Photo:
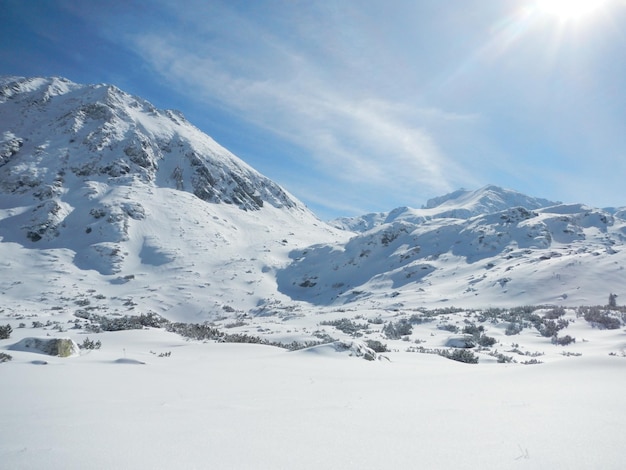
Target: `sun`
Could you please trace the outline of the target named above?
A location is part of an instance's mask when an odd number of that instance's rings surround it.
[[[536,0],[536,5],[539,10],[547,14],[552,15],[563,21],[576,20],[580,20],[590,15],[603,7],[607,2],[607,0]]]

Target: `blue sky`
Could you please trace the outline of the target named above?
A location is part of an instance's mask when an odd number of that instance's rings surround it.
[[[0,33],[0,74],[62,76],[81,83],[111,83],[162,108],[180,109],[193,124],[306,203],[321,219],[388,210],[401,206],[420,207],[428,199],[462,187],[472,189],[491,183],[535,196],[599,206],[626,206],[626,0],[592,0],[603,5],[577,17],[569,16],[565,6],[548,8],[549,0],[330,0],[313,2],[301,0],[112,0],[106,1],[0,0],[3,17]]]

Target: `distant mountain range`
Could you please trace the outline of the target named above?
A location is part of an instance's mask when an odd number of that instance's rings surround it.
[[[0,82],[0,264],[6,275],[0,282],[0,290],[6,309],[23,314],[33,308],[85,308],[109,315],[130,310],[156,312],[172,320],[201,321],[223,316],[260,315],[273,310],[292,312],[339,307],[394,309],[438,305],[515,305],[537,303],[564,304],[604,303],[610,294],[625,291],[626,210],[606,210],[546,200],[490,185],[475,191],[461,190],[428,201],[421,209],[399,208],[386,212],[322,222],[288,192],[249,166],[185,120],[180,112],[158,110],[148,102],[108,85],[79,85],[62,78],[1,77]],[[92,300],[84,305],[76,304],[87,292]],[[93,301],[95,291],[108,300]]]
[[[388,212],[367,214],[362,216],[341,218],[329,222],[334,226],[347,230],[362,232],[383,224],[401,220],[414,223],[419,223],[436,218],[467,219],[474,216],[487,214],[505,210],[514,207],[523,207],[530,210],[561,204],[549,200],[527,196],[518,192],[501,188],[493,185],[488,185],[478,190],[472,191],[462,189],[443,196],[431,199],[420,209],[414,209],[407,207],[401,207]]]

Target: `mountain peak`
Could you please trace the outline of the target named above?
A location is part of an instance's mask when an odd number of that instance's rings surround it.
[[[54,185],[58,174],[82,178],[99,179],[105,181],[134,178],[161,186],[187,191],[208,202],[233,204],[244,210],[258,210],[266,203],[278,208],[297,208],[304,210],[303,205],[290,196],[280,187],[256,171],[185,120],[180,112],[157,109],[148,101],[130,95],[111,85],[79,85],[63,78],[47,78],[1,77],[0,82],[0,161],[3,190],[20,190],[37,185]]]
[[[476,190],[460,189],[445,195],[430,199],[419,210],[407,207],[399,207],[389,212],[367,214],[362,216],[341,218],[330,222],[337,228],[359,232],[363,232],[383,224],[391,223],[395,221],[407,221],[411,223],[420,223],[433,218],[467,219],[480,215],[492,214],[514,208],[519,207],[529,210],[533,210],[557,205],[562,203],[525,195],[519,192],[494,185],[488,185]]]
[[[496,212],[513,207],[522,207],[532,210],[559,204],[560,203],[545,199],[528,196],[516,191],[489,184],[475,191],[461,189],[445,195],[428,200],[423,209],[437,210],[440,216],[463,218],[476,215]]]

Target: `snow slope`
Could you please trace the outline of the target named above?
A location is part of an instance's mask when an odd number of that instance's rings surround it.
[[[491,186],[473,192],[461,191],[432,201],[423,209],[401,208],[379,217],[370,216],[344,221],[338,225],[358,230],[358,234],[347,243],[322,244],[292,253],[293,263],[279,273],[279,289],[291,297],[322,305],[340,305],[353,302],[356,296],[370,305],[388,306],[392,303],[407,306],[415,305],[508,306],[549,303],[567,305],[604,304],[610,292],[623,293],[624,280],[626,219],[621,218],[620,212],[611,213],[579,204],[555,204]]]
[[[0,250],[5,268],[15,273],[1,281],[4,294],[20,309],[25,302],[56,302],[58,308],[66,308],[67,300],[94,290],[108,299],[115,297],[119,302],[100,302],[99,311],[116,312],[126,304],[141,303],[142,312],[155,311],[172,319],[186,320],[209,319],[226,311],[246,310],[280,296],[275,288],[274,271],[288,261],[288,250],[323,240],[336,240],[346,236],[319,221],[305,206],[188,123],[178,112],[160,111],[143,100],[106,85],[83,86],[58,78],[4,78],[0,83],[0,126],[2,157],[0,165]]]

